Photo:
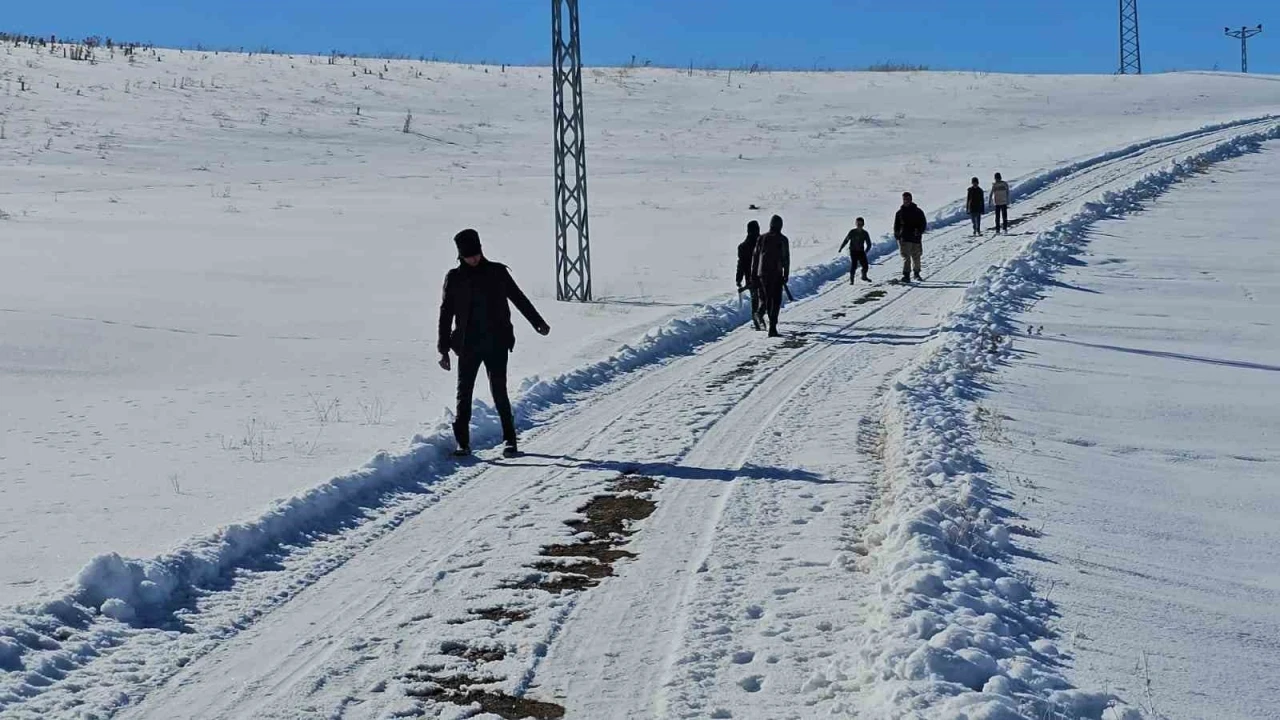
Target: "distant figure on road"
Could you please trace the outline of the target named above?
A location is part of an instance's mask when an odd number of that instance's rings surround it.
[[[768,316],[770,337],[778,337],[777,325],[783,293],[789,278],[789,239],[782,233],[783,219],[775,214],[770,220],[770,231],[760,237],[757,243],[752,269],[752,275],[758,282],[763,294],[764,310]]]
[[[986,194],[982,187],[981,189],[979,178],[975,177],[971,179],[971,185],[968,190],[966,204],[966,210],[970,216],[972,223],[974,236],[980,236],[982,232],[981,227],[982,216],[985,212],[985,200]]]
[[[450,351],[458,355],[457,402],[454,431],[457,447],[454,456],[463,457],[470,455],[470,422],[474,387],[481,364],[486,368],[495,407],[500,417],[505,445],[504,454],[509,457],[518,454],[516,429],[507,389],[508,356],[515,344],[514,330],[511,323],[509,301],[515,305],[538,333],[545,336],[550,332],[550,328],[512,278],[507,267],[484,258],[478,232],[467,228],[454,236],[460,264],[448,272],[445,278],[438,327],[439,364],[446,371],[451,369]]]
[[[1002,232],[1008,233],[1008,207],[1010,203],[1010,187],[1002,178],[1001,173],[996,172],[994,177],[995,181],[992,186],[990,195],[995,214],[996,232]]]
[[[754,329],[759,330],[763,329],[762,302],[759,284],[752,272],[752,267],[756,248],[760,235],[760,227],[758,221],[752,220],[747,225],[747,235],[743,242],[739,244],[737,250],[738,256],[735,282],[739,293],[748,292],[751,304],[751,316]]]
[[[868,254],[872,246],[872,241],[870,235],[864,228],[865,222],[863,217],[857,217],[856,222],[856,227],[847,234],[838,251],[842,252],[847,244],[850,248],[851,256],[850,285],[854,284],[859,267],[861,268],[862,278],[865,282],[870,282],[868,275],[869,263]]]
[[[904,192],[902,205],[896,214],[894,224],[894,235],[899,244],[900,252],[903,259],[903,268],[902,283],[910,283],[913,272],[915,280],[921,280],[922,239],[927,227],[927,220],[925,214],[913,201],[911,192]]]

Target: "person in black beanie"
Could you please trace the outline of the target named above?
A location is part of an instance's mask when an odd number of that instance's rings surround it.
[[[538,333],[545,336],[550,332],[550,328],[515,282],[506,266],[484,258],[479,235],[474,229],[465,229],[454,237],[460,264],[446,273],[438,327],[438,348],[441,368],[451,370],[450,351],[458,356],[457,403],[454,432],[457,445],[456,456],[464,457],[470,454],[470,425],[473,391],[480,367],[484,365],[488,375],[495,408],[500,417],[505,445],[504,454],[509,457],[518,454],[516,430],[507,388],[508,355],[516,343],[508,301],[514,304]]]

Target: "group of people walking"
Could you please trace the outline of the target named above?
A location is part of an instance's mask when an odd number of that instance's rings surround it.
[[[767,327],[770,336],[777,336],[778,315],[789,272],[789,250],[787,238],[781,234],[782,219],[776,215],[772,218],[770,234],[761,235],[758,222],[751,220],[747,226],[747,236],[737,247],[737,268],[735,281],[740,294],[750,293],[752,326],[759,331]],[[923,236],[928,229],[927,217],[916,204],[910,192],[905,192],[894,220],[893,232],[903,262],[901,280],[904,284],[922,280]],[[982,235],[981,222],[989,200],[995,215],[997,233],[1008,233],[1009,221],[1010,187],[997,172],[989,194],[982,188],[978,178],[973,178],[966,199],[966,212],[970,215],[975,236]],[[848,246],[851,259],[849,282],[855,284],[859,274],[864,282],[871,282],[868,273],[872,239],[865,227],[865,218],[857,217],[854,228],[847,233],[838,250],[842,254]]]
[[[983,216],[986,212],[986,203],[988,196],[995,215],[996,233],[1008,232],[1009,225],[1008,212],[1010,201],[1010,187],[1002,178],[1001,173],[995,173],[993,183],[989,194],[982,188],[978,177],[972,178],[966,201],[966,211],[970,216],[973,228],[973,235],[977,236],[982,234],[981,224]]]
[[[467,228],[455,236],[459,264],[446,274],[439,316],[437,345],[442,369],[452,370],[452,355],[457,355],[457,406],[453,427],[457,448],[454,454],[462,458],[471,454],[470,425],[474,387],[481,366],[485,368],[501,426],[507,457],[519,454],[514,417],[507,390],[507,363],[516,342],[509,304],[514,304],[538,334],[548,335],[550,327],[515,282],[506,266],[485,258],[478,232]],[[784,293],[790,296],[790,241],[783,233],[783,219],[776,214],[771,218],[768,232],[762,234],[757,220],[748,222],[746,238],[737,246],[736,282],[740,293],[750,294],[752,326],[778,338],[778,319]],[[928,228],[927,218],[907,191],[894,218],[893,233],[903,260],[901,283],[922,280],[923,237]],[[966,210],[971,217],[974,235],[979,235],[988,197],[996,215],[996,232],[1008,232],[1009,186],[997,172],[989,196],[974,177],[966,199]],[[851,254],[850,283],[854,284],[860,271],[863,282],[868,282],[869,256],[873,241],[860,216],[841,244],[838,253],[848,247]]]
[[[747,224],[747,236],[737,249],[738,255],[736,282],[740,293],[749,293],[751,304],[751,317],[755,330],[765,329],[766,321],[769,337],[778,337],[777,324],[784,292],[789,293],[787,287],[790,269],[789,239],[782,233],[783,219],[775,214],[771,219],[769,232],[761,236],[759,223],[753,220]]]

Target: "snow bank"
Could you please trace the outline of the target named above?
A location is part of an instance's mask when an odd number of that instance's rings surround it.
[[[454,445],[448,412],[430,432],[415,436],[406,452],[380,453],[362,467],[271,505],[257,517],[223,527],[206,536],[192,539],[165,555],[137,560],[109,553],[92,559],[61,594],[38,605],[22,607],[0,619],[0,665],[20,665],[21,648],[46,648],[60,622],[71,624],[100,613],[126,624],[159,623],[195,589],[219,584],[236,568],[286,542],[295,541],[375,504],[384,493],[428,483],[457,466],[446,457]],[[691,352],[748,321],[749,310],[734,296],[721,296],[686,315],[669,321],[605,358],[547,379],[531,378],[521,383],[514,406],[520,427],[534,426],[536,415],[639,368]],[[989,524],[975,540],[1000,550],[1008,541],[999,525],[981,518],[955,530],[942,522],[986,504],[979,477],[963,470],[970,465],[963,455],[939,445],[940,458],[920,455],[921,466],[959,492],[951,504],[901,526],[890,523],[880,528],[887,549],[914,560],[907,564],[915,575],[895,573],[893,597],[945,587],[952,574],[923,570],[935,556],[946,557],[945,535]],[[1001,307],[985,304],[988,293],[1012,301],[1028,298],[1047,269],[1035,269],[1040,252],[1048,263],[1055,244],[1069,242],[1073,226],[1035,240],[1029,256],[982,280],[968,293],[968,304],[950,328],[956,337],[946,355],[919,371],[923,378],[933,375],[954,393],[989,361],[982,352],[963,350],[972,322],[985,329]],[[921,384],[917,391],[904,386],[895,402],[921,403],[903,419],[905,439],[911,446],[934,447],[932,417],[952,412],[952,395],[929,400],[934,389]],[[946,665],[960,688],[971,687],[992,667],[985,657],[966,657],[946,648],[916,657],[909,673],[925,676]],[[800,299],[848,273],[847,255],[796,272],[790,280],[790,291]],[[490,406],[477,400],[474,415],[473,443],[478,447],[492,446],[501,439],[497,416]],[[1152,176],[1133,192],[1154,193],[1198,165],[1194,161]],[[1071,172],[1104,163],[1165,140],[1140,143],[1071,165]],[[1014,195],[1027,194],[1070,171],[1058,168],[1019,181]],[[915,485],[903,486],[904,495],[889,504],[915,513],[932,494],[920,496]],[[1113,198],[1083,214],[1080,224],[1124,206],[1123,198]],[[1248,151],[1261,134],[1216,148],[1221,157]],[[1203,128],[1178,138],[1266,121],[1268,116]],[[892,237],[885,235],[871,248],[872,259],[897,250]],[[967,219],[960,210],[937,214],[935,228]],[[998,615],[1018,606],[1014,600],[1002,599],[981,610]],[[1016,642],[995,654],[1021,657]],[[991,589],[981,583],[973,591],[988,594]],[[932,543],[923,542],[930,530],[936,533]],[[941,403],[933,412],[925,401]]]
[[[1257,150],[1264,140],[1280,138],[1280,126],[1270,122],[1264,129],[1229,140],[1149,174],[1122,191],[1108,193],[1033,239],[1012,259],[987,271],[967,290],[962,306],[948,319],[935,349],[901,374],[886,399],[886,486],[866,539],[869,553],[861,562],[874,579],[879,594],[870,599],[870,621],[856,653],[832,670],[838,680],[828,692],[856,692],[856,714],[881,718],[1082,718],[1130,720],[1142,715],[1109,694],[1073,690],[1064,675],[1051,629],[1052,605],[1025,580],[1012,575],[1008,558],[1013,549],[998,495],[992,491],[977,451],[973,399],[980,391],[979,380],[1008,352],[1015,314],[1033,300],[1066,259],[1078,250],[1093,222],[1130,213],[1186,177],[1214,163]]]

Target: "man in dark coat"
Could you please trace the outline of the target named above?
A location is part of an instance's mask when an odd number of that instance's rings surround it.
[[[902,282],[910,283],[913,272],[915,280],[921,280],[922,237],[927,228],[927,219],[922,210],[914,204],[912,194],[906,191],[903,195],[903,204],[896,214],[894,225],[894,235],[899,244],[900,253],[904,260]]]
[[[738,255],[735,281],[739,292],[749,292],[751,304],[751,316],[754,329],[758,330],[762,329],[761,302],[759,286],[751,272],[756,247],[760,234],[760,229],[758,221],[752,220],[747,224],[747,235],[743,242],[738,245],[737,251]]]
[[[982,235],[981,226],[982,217],[985,212],[985,192],[981,186],[978,177],[973,177],[967,192],[966,209],[971,218],[974,236]]]
[[[843,252],[845,246],[849,244],[851,255],[850,284],[854,284],[858,269],[861,268],[863,282],[870,282],[868,275],[869,263],[868,254],[872,246],[872,241],[870,235],[865,229],[865,219],[859,216],[855,221],[856,227],[847,234],[838,251]]]
[[[752,275],[757,281],[763,293],[764,312],[768,315],[770,337],[778,337],[777,324],[783,293],[789,278],[789,239],[782,233],[783,219],[775,214],[770,220],[770,231],[760,237],[757,243],[752,268]]]
[[[451,370],[450,351],[458,355],[457,406],[454,431],[458,447],[454,455],[465,456],[470,455],[470,424],[474,386],[481,364],[486,367],[495,408],[501,420],[506,456],[517,455],[517,437],[511,405],[507,391],[507,357],[516,344],[508,301],[514,304],[539,334],[546,336],[551,329],[514,281],[505,265],[489,261],[483,255],[479,234],[469,228],[454,236],[460,264],[448,272],[445,279],[438,326],[438,348],[441,368]]]

